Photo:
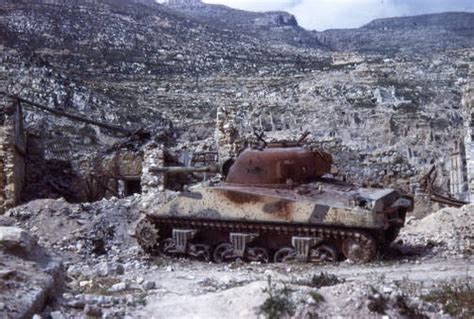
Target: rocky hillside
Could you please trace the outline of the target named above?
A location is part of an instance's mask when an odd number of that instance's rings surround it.
[[[451,13],[433,14],[408,17],[382,19],[376,20],[358,29],[340,30],[328,30],[318,34],[320,40],[330,48],[337,50],[357,51],[367,53],[388,54],[392,55],[403,53],[411,54],[437,52],[452,49],[472,47],[474,32],[474,13],[452,12]]]
[[[246,134],[255,126],[263,128],[269,137],[298,137],[306,128],[333,153],[341,173],[350,179],[388,185],[400,184],[407,189],[411,178],[415,179],[433,163],[438,163],[446,186],[451,152],[464,134],[461,100],[463,89],[469,81],[472,62],[473,13],[456,13],[377,20],[360,29],[312,32],[301,29],[290,15],[283,13],[250,13],[221,6],[202,5],[198,1],[192,6],[154,4],[148,1],[38,0],[26,2],[0,1],[0,85],[3,89],[57,109],[78,113],[134,130],[142,127],[155,128],[170,119],[182,145],[192,143],[215,148],[213,140],[215,115],[218,106],[235,107],[242,121],[239,125]],[[45,150],[46,157],[70,160],[79,153],[90,154],[117,141],[118,135],[90,125],[57,118],[29,108],[26,117],[29,131],[38,148]],[[294,41],[293,32],[303,40]]]
[[[144,4],[131,1],[79,1],[79,5],[64,4],[59,1],[34,1],[26,3],[7,3],[0,7],[1,38],[3,70],[0,83],[11,93],[19,94],[32,100],[62,109],[89,113],[102,120],[121,124],[133,129],[159,121],[162,108],[169,109],[170,105],[166,101],[156,102],[158,91],[149,91],[148,84],[160,84],[165,98],[169,86],[183,78],[196,80],[215,74],[242,74],[275,73],[275,64],[279,66],[277,74],[292,73],[296,66],[319,67],[319,61],[315,59],[298,59],[297,52],[277,50],[257,39],[229,30],[221,30],[208,25],[185,19],[156,4]],[[78,127],[69,123],[66,130],[76,132]],[[32,119],[31,124],[38,124],[38,119]],[[172,106],[179,109],[181,102]],[[96,138],[91,138],[91,143],[98,142]]]
[[[328,30],[323,32],[309,31],[300,27],[295,17],[285,12],[249,12],[235,9],[221,5],[206,4],[199,1],[172,1],[167,6],[174,10],[203,23],[224,29],[236,30],[263,39],[295,46],[333,51],[334,50],[357,51],[367,53],[392,54],[404,52],[409,53],[414,53],[440,51],[450,49],[471,47],[474,34],[474,13],[456,12],[415,16],[411,17],[389,18],[375,20],[358,29],[350,29]]]
[[[263,40],[287,44],[294,46],[318,49],[325,49],[325,46],[318,39],[315,33],[306,30],[299,26],[295,17],[289,13],[283,12],[250,12],[231,8],[227,6],[221,5],[206,4],[200,1],[182,1],[175,2],[171,1],[166,5],[173,10],[202,23],[222,29],[234,30],[240,33],[245,33]]]

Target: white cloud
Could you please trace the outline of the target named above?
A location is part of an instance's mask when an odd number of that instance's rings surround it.
[[[249,0],[204,0],[205,3],[222,4],[228,5],[228,6],[245,10],[258,11],[263,11],[282,10],[282,9],[286,10],[301,2],[301,0],[261,0],[257,1]]]
[[[302,26],[309,29],[313,29],[322,30],[330,28],[342,28],[359,27],[377,18],[411,15],[448,11],[474,11],[474,1],[470,0],[272,0],[261,0],[257,1],[247,0],[203,0],[207,3],[215,3],[224,4],[232,7],[246,10],[257,11],[282,10],[287,11],[295,15]]]

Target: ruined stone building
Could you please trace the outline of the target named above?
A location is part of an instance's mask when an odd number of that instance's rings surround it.
[[[474,198],[474,86],[471,84],[466,87],[462,101],[464,110],[464,124],[466,133],[462,142],[464,152],[461,153],[462,155],[460,162],[463,163],[462,169],[463,181],[462,191],[460,193],[466,201],[472,201]],[[451,189],[454,194],[458,194],[455,190]]]
[[[25,158],[27,149],[26,144],[26,135],[23,124],[23,118],[22,109],[20,104],[8,99],[4,99],[0,101],[0,106],[3,111],[0,115],[0,213],[4,213],[8,209],[18,204],[21,199],[21,193],[24,186],[25,178]]]
[[[466,151],[463,140],[455,143],[454,151],[451,155],[449,166],[450,166],[450,192],[455,195],[459,198],[465,200],[469,200],[468,176],[466,158]]]

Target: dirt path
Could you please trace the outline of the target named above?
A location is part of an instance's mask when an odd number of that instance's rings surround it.
[[[368,287],[372,286],[386,293],[406,289],[405,285],[422,289],[444,281],[463,280],[472,280],[474,269],[473,259],[434,259],[425,261],[395,262],[385,262],[380,264],[354,265],[344,262],[334,266],[313,266],[300,264],[286,265],[217,265],[186,261],[173,262],[146,275],[158,283],[158,290],[147,298],[147,306],[137,314],[142,317],[163,318],[258,318],[258,309],[268,296],[263,292],[269,275],[276,284],[284,283],[291,286],[297,299],[303,298],[302,304],[307,303],[308,293],[312,288],[301,283],[310,281],[313,275],[317,275],[323,272],[335,275],[345,282],[329,287],[324,287],[319,290],[326,300],[318,309],[317,314],[331,316],[375,316],[364,307]]]

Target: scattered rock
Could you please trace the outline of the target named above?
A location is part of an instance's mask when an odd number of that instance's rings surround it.
[[[102,317],[102,309],[99,307],[93,305],[87,304],[84,308],[84,315],[87,317],[98,318]]]
[[[30,253],[35,246],[36,243],[34,239],[30,236],[28,232],[18,227],[0,227],[0,248],[7,249],[12,251],[16,249],[23,253]]]
[[[120,292],[126,290],[128,287],[127,283],[123,282],[122,282],[114,284],[111,288],[110,286],[109,291],[114,293],[116,292]]]
[[[80,300],[73,300],[69,302],[68,303],[67,305],[72,308],[79,309],[84,309],[85,303],[84,301]]]
[[[144,286],[142,286],[144,290],[150,290],[155,289],[156,285],[157,284],[153,281],[147,281],[142,285]]]

